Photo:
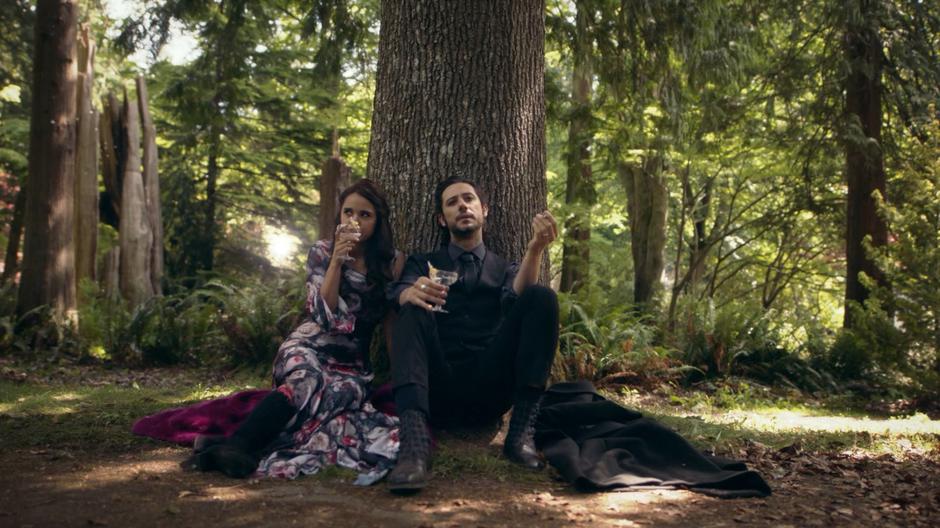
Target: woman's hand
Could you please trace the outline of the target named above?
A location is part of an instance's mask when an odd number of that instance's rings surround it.
[[[447,287],[436,283],[427,277],[422,276],[410,287],[402,291],[399,297],[399,305],[404,306],[407,302],[430,311],[436,306],[443,306],[446,300],[448,289]]]

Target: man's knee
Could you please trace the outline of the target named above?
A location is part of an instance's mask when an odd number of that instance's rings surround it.
[[[428,325],[433,325],[435,321],[432,314],[428,310],[409,303],[400,308],[398,314],[398,318],[396,322],[396,328],[414,326],[425,327]]]
[[[554,312],[558,312],[558,302],[557,295],[551,288],[538,284],[534,284],[525,288],[519,297],[517,303],[523,303],[534,310],[539,308]]]

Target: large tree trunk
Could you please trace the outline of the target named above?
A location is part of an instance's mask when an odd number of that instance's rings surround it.
[[[662,156],[653,153],[641,164],[619,164],[618,170],[621,181],[626,191],[631,232],[631,246],[634,269],[634,302],[638,310],[642,312],[651,311],[654,298],[661,286],[661,279],[664,268],[664,254],[666,239],[666,224],[668,208],[668,191],[664,179]]]
[[[89,38],[88,28],[83,26],[79,42],[78,79],[77,102],[78,120],[76,156],[77,172],[75,186],[75,247],[76,279],[95,280],[98,219],[98,114],[92,102],[92,91],[94,83],[93,69],[95,53],[95,41]]]
[[[589,29],[590,15],[583,2],[578,2],[576,21],[576,31],[574,47],[574,63],[572,79],[572,100],[573,106],[569,129],[567,158],[566,203],[573,208],[565,222],[565,232],[560,291],[575,292],[585,285],[589,277],[590,261],[591,208],[596,201],[592,172],[590,151],[593,138],[591,95],[592,91],[591,42]]]
[[[431,250],[440,239],[434,219],[434,184],[454,175],[474,180],[491,196],[486,231],[487,247],[511,259],[521,259],[530,234],[532,216],[546,208],[543,65],[544,20],[542,0],[487,1],[425,0],[406,3],[395,0],[382,1],[378,68],[368,168],[369,177],[382,183],[390,198],[397,246],[407,252]]]
[[[162,281],[164,266],[163,227],[158,165],[158,157],[155,128],[149,111],[148,94],[143,76],[139,76],[136,80],[138,102],[143,133],[143,179],[148,218],[151,229],[153,242],[150,249],[150,276],[153,292],[158,295],[162,294]]]
[[[30,129],[29,172],[26,200],[24,254],[17,309],[21,314],[39,305],[49,305],[58,316],[71,316],[75,308],[76,296],[73,233],[74,212],[73,207],[76,125],[75,91],[77,74],[75,53],[78,7],[74,0],[40,0],[37,5],[36,19],[33,100]]]
[[[120,288],[123,296],[131,307],[135,307],[153,296],[150,268],[150,253],[152,242],[152,234],[148,217],[146,197],[141,172],[140,141],[139,123],[137,105],[129,102],[125,90],[123,113],[125,117],[125,134],[126,156],[121,195],[122,199],[119,232],[120,258]]]
[[[863,272],[881,285],[887,283],[884,274],[868,256],[863,245],[864,238],[869,237],[873,248],[887,244],[887,227],[877,212],[875,193],[886,196],[886,180],[881,149],[882,98],[882,45],[877,26],[876,6],[874,0],[860,0],[860,25],[849,25],[845,37],[846,60],[851,69],[846,82],[846,111],[850,120],[860,127],[846,138],[847,209],[846,252],[846,303],[844,327],[852,327],[852,303],[864,303],[870,293],[858,277]]]

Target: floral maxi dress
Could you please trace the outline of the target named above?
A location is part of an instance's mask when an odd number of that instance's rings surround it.
[[[314,474],[324,467],[335,465],[359,471],[355,484],[368,485],[382,479],[395,463],[398,451],[398,419],[376,410],[369,401],[370,385],[373,375],[368,357],[370,342],[375,328],[386,312],[383,289],[368,282],[366,276],[348,267],[343,268],[336,311],[331,311],[321,297],[320,291],[332,251],[332,241],[321,240],[310,249],[307,264],[307,313],[303,321],[282,344],[274,362],[273,375],[276,389],[286,395],[298,411],[274,445],[275,449],[261,461],[258,470],[260,475],[293,479],[302,474]]]

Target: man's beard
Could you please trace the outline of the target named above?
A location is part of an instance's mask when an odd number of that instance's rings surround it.
[[[460,227],[459,222],[456,222],[454,226],[449,229],[451,236],[456,239],[467,239],[472,238],[474,234],[482,228],[483,224],[480,222],[467,227]]]

